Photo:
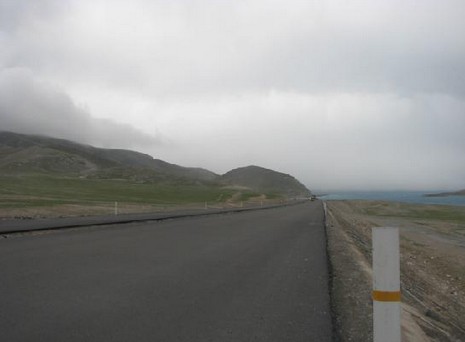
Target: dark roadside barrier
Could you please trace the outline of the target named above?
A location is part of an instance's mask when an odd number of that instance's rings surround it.
[[[241,212],[259,210],[263,210],[300,204],[308,201],[303,200],[264,206],[238,208],[218,209],[199,209],[176,211],[169,212],[151,213],[128,214],[97,216],[74,217],[58,218],[26,219],[4,220],[0,221],[0,234],[3,235],[41,231],[65,229],[81,227],[110,225],[149,221],[157,221],[180,218]]]

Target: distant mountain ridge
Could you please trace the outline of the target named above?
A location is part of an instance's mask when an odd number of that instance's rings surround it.
[[[290,175],[256,166],[251,166],[234,169],[221,176],[203,168],[185,167],[169,163],[146,154],[129,150],[99,148],[66,140],[36,135],[28,135],[10,132],[0,132],[0,173],[7,174],[37,173],[63,175],[83,178],[125,179],[142,183],[151,183],[168,182],[196,184],[213,183],[219,186],[247,188],[258,193],[276,194],[288,197],[306,196],[310,195],[310,191],[302,184]]]

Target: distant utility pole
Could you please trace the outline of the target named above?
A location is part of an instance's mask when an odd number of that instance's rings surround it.
[[[400,277],[399,238],[399,232],[398,228],[386,227],[377,227],[372,229],[373,263],[373,314],[374,342],[401,342],[401,308]]]

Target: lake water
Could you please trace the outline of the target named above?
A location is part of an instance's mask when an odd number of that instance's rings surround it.
[[[376,192],[353,192],[343,192],[331,193],[324,196],[319,196],[319,198],[325,201],[336,200],[377,200],[388,201],[403,202],[421,204],[435,204],[448,205],[465,206],[465,196],[430,197],[426,197],[423,195],[432,192],[407,191],[385,192],[378,191]]]

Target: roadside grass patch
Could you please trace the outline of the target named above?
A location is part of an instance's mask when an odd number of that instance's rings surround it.
[[[365,208],[360,210],[364,215],[387,217],[397,217],[422,220],[427,220],[448,221],[458,223],[465,223],[465,207],[440,205],[431,205],[413,204],[397,203],[377,202],[371,204],[367,202]]]
[[[123,180],[101,179],[92,179],[73,177],[60,177],[44,175],[29,175],[7,176],[2,175],[0,179],[0,208],[17,208],[35,206],[48,206],[52,205],[109,202],[116,201],[141,204],[185,204],[199,202],[223,202],[232,197],[236,191],[222,188],[214,184],[172,184],[168,183],[152,184],[144,184]],[[252,193],[245,193],[246,197],[252,197]]]

